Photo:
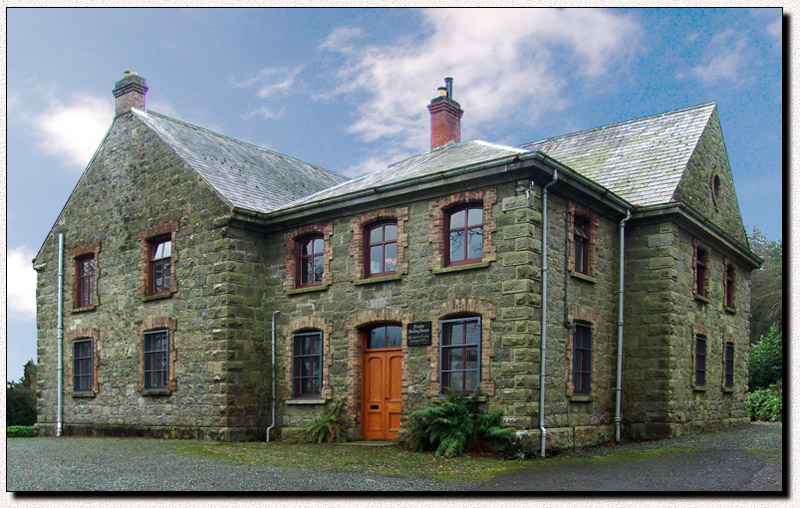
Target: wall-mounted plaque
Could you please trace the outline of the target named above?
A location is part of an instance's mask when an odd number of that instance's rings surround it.
[[[427,346],[431,345],[431,322],[418,322],[414,323],[407,324],[407,342],[408,346]]]

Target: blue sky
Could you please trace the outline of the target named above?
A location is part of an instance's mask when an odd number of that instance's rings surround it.
[[[36,358],[35,277],[31,262],[114,117],[113,85],[127,70],[136,71],[148,81],[147,108],[353,177],[376,169],[429,148],[428,104],[446,75],[454,78],[454,97],[463,107],[462,140],[480,139],[514,146],[540,139],[704,103],[716,101],[746,229],[758,228],[772,239],[782,238],[782,30],[780,9],[467,10],[355,9],[8,9],[7,14],[7,379],[20,379],[24,362]]]

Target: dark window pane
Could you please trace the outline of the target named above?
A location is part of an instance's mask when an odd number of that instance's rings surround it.
[[[482,257],[483,231],[481,227],[468,229],[468,244],[467,259],[476,259]]]
[[[462,210],[454,213],[450,216],[450,230],[461,228],[465,228],[466,211]]]
[[[478,365],[478,356],[476,347],[468,347],[465,352],[466,354],[466,359],[465,368],[470,369],[477,369]]]
[[[464,328],[465,328],[463,323],[455,323],[451,325],[452,327],[450,335],[450,342],[448,343],[455,345],[464,344]]]
[[[464,246],[464,235],[465,231],[461,230],[461,231],[450,232],[450,261],[453,262],[460,261],[464,260],[465,251]]]
[[[323,256],[316,256],[312,259],[314,259],[314,282],[321,282],[323,274],[324,269]]]
[[[385,251],[384,258],[385,262],[384,269],[385,272],[391,272],[396,270],[397,258],[397,247],[396,243],[390,243],[385,245]]]
[[[303,377],[312,376],[312,367],[313,363],[311,358],[304,358],[301,364],[301,370],[300,375]]]
[[[479,321],[475,320],[473,321],[469,321],[465,324],[466,332],[466,344],[478,344],[480,340],[480,328]]]
[[[372,329],[369,333],[368,348],[381,348],[386,347],[386,331],[385,327],[378,327]]]
[[[316,254],[323,253],[324,249],[324,239],[322,238],[317,238],[313,240],[314,244],[313,246],[315,255]]]
[[[478,382],[478,375],[477,371],[469,371],[465,373],[465,382],[464,391],[469,392],[474,392],[477,386]]]
[[[455,391],[459,392],[463,391],[463,382],[464,376],[463,372],[450,372],[450,382],[449,386]]]
[[[313,240],[309,240],[305,242],[304,242],[301,247],[301,255],[304,256],[308,256],[312,254],[313,252]]]
[[[468,215],[467,226],[471,226],[480,225],[483,223],[483,208],[473,208],[468,210]]]
[[[402,328],[398,326],[386,326],[387,336],[387,347],[396,348],[401,347],[402,343]]]
[[[449,363],[445,365],[445,369],[450,370],[463,369],[464,356],[464,352],[462,348],[450,348],[450,354]]]
[[[171,274],[171,261],[172,260],[168,259],[164,261],[164,277],[163,290],[167,292],[170,288]]]

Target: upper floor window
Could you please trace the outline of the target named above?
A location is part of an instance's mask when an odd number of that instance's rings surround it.
[[[445,394],[448,388],[455,393],[473,394],[478,386],[480,375],[481,337],[481,317],[466,317],[455,319],[443,320],[441,323],[440,368],[441,392]]]
[[[586,275],[590,274],[589,253],[589,221],[584,218],[579,216],[575,216],[574,221],[574,271]]]
[[[479,204],[457,209],[448,213],[447,218],[448,246],[446,265],[454,265],[481,262],[483,254],[483,206]]]
[[[298,398],[309,398],[320,397],[322,385],[322,331],[310,331],[292,334],[292,396]]]
[[[573,395],[591,395],[592,350],[592,326],[581,323],[575,323],[573,327]]]
[[[708,295],[707,281],[709,272],[709,251],[706,249],[700,246],[696,247],[695,260],[695,295],[703,297],[707,297]]]
[[[372,277],[388,275],[395,273],[397,267],[398,257],[397,241],[398,231],[397,223],[393,222],[388,222],[372,226],[368,229],[366,237],[366,251],[365,256],[368,269],[367,277]]]
[[[725,306],[731,309],[735,309],[736,268],[731,264],[727,264],[725,271]]]
[[[695,340],[694,369],[694,384],[696,388],[705,387],[706,383],[706,360],[707,350],[706,337],[701,335],[696,335]]]
[[[73,341],[73,393],[79,393],[92,392],[94,388],[94,342],[92,338],[83,338]]]
[[[734,385],[734,343],[727,342],[725,345],[724,368],[724,388],[728,389],[732,389]]]
[[[95,258],[94,254],[89,254],[75,259],[76,267],[76,306],[79,308],[88,307],[95,304]]]
[[[322,235],[306,236],[297,242],[297,286],[300,287],[318,285],[322,284],[324,268],[324,240]]]
[[[150,251],[149,264],[149,278],[148,291],[150,295],[156,295],[170,292],[171,286],[171,275],[172,243],[171,238],[168,236],[154,239],[149,242]]]
[[[145,390],[164,390],[168,389],[169,373],[169,330],[152,330],[144,333],[143,356],[143,386]]]

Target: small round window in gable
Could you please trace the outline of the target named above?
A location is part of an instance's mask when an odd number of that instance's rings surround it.
[[[711,183],[712,195],[712,199],[716,209],[721,202],[722,198],[721,189],[721,183],[720,179],[718,175],[713,175]]]

